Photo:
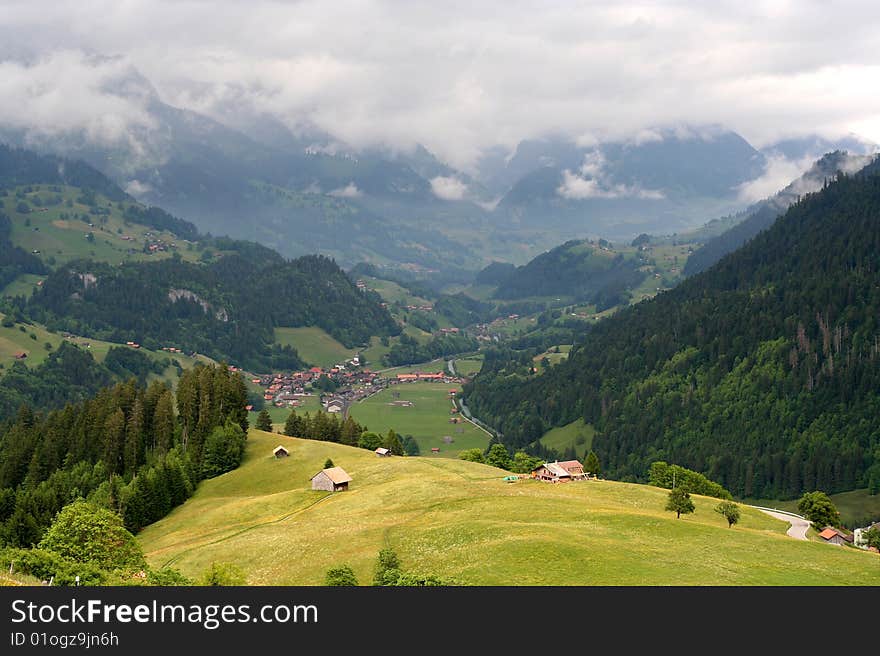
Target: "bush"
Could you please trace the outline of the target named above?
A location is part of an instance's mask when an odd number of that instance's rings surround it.
[[[325,585],[338,587],[343,586],[349,587],[358,585],[357,579],[351,567],[347,565],[341,565],[328,570],[325,577]]]
[[[53,584],[64,586],[77,585],[76,577],[80,576],[79,585],[103,585],[108,580],[108,573],[91,563],[79,563],[64,557],[54,552],[43,549],[20,549],[8,548],[0,552],[0,566],[5,571],[9,571],[11,563],[15,572],[26,574],[47,581],[53,579]]]
[[[210,566],[201,574],[197,580],[196,585],[203,586],[233,586],[244,585],[246,580],[244,572],[237,566],[231,563],[225,562],[212,562]]]
[[[38,545],[41,549],[52,551],[65,558],[80,564],[91,564],[100,569],[111,570],[118,569],[131,570],[145,567],[143,552],[132,534],[126,530],[119,515],[105,508],[100,507],[82,500],[78,500],[62,508]]]

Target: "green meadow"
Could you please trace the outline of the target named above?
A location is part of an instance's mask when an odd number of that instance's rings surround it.
[[[555,449],[561,453],[570,446],[574,446],[578,458],[583,458],[590,449],[595,432],[594,426],[584,423],[583,419],[579,419],[562,427],[553,428],[541,437],[540,442],[546,447]]]
[[[704,585],[745,586],[880,585],[880,557],[870,553],[786,537],[787,524],[744,506],[741,521],[732,529],[713,509],[718,500],[694,496],[696,513],[678,518],[663,509],[668,492],[648,486],[607,481],[588,481],[557,485],[528,480],[503,482],[505,472],[485,465],[444,458],[416,457],[379,458],[367,451],[331,443],[294,439],[250,430],[245,458],[240,469],[201,483],[194,497],[137,536],[152,566],[170,565],[193,577],[215,562],[231,562],[245,570],[250,585],[322,585],[327,568],[348,563],[362,584],[369,584],[379,548],[393,547],[408,571],[442,576],[466,585],[648,585],[659,586]],[[347,492],[331,493],[310,490],[310,480],[329,456],[354,478]],[[291,457],[274,460],[271,451],[278,443],[288,447]]]
[[[357,421],[369,429],[383,434],[392,428],[400,435],[412,435],[417,442],[422,454],[430,456],[432,447],[440,448],[439,456],[455,458],[461,450],[473,448],[485,449],[490,438],[489,434],[466,421],[455,424],[450,423],[450,418],[454,416],[450,411],[453,406],[448,394],[450,389],[461,389],[458,385],[422,382],[413,382],[394,385],[350,407],[349,413]],[[391,405],[396,401],[409,401],[413,406]],[[451,443],[444,442],[444,435],[453,439]]]
[[[297,350],[301,358],[310,364],[326,368],[345,361],[357,354],[357,349],[349,349],[319,327],[309,327],[291,328],[284,327],[275,329],[275,342],[284,345],[289,345]]]

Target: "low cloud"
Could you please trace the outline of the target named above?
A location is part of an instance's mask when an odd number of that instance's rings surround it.
[[[580,200],[596,198],[605,199],[626,198],[659,199],[665,198],[665,194],[661,190],[644,189],[636,185],[615,184],[609,179],[604,170],[605,160],[600,151],[595,151],[585,156],[584,162],[576,173],[569,169],[563,170],[563,182],[557,189],[557,193],[562,197],[573,200]]]
[[[430,181],[432,193],[438,198],[445,200],[453,201],[462,200],[469,189],[466,184],[456,177],[437,176]]]
[[[152,192],[154,188],[148,183],[142,182],[136,179],[133,179],[128,182],[125,187],[125,192],[136,198],[140,198]]]
[[[156,160],[160,155],[148,136],[156,126],[147,109],[152,90],[124,59],[90,57],[79,51],[59,51],[27,63],[12,61],[0,61],[0,124],[20,132],[26,145],[39,146],[49,141],[62,141],[73,147],[90,144],[102,147],[121,148],[138,160]]]
[[[801,176],[811,167],[814,162],[813,158],[805,158],[797,161],[788,159],[782,156],[774,155],[766,158],[766,163],[762,175],[737,187],[738,197],[740,201],[752,203],[772,196]]]
[[[362,192],[357,187],[354,182],[350,182],[345,187],[336,189],[328,192],[328,195],[343,198],[358,198],[362,196]]]

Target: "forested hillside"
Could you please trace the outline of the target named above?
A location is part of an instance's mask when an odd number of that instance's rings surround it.
[[[868,164],[871,158],[867,156],[851,155],[841,151],[835,151],[827,154],[819,160],[802,176],[773,196],[757,203],[746,210],[738,223],[723,233],[709,240],[692,254],[685,265],[684,273],[688,276],[704,271],[720,260],[725,255],[734,251],[762,231],[766,229],[794,203],[804,194],[818,190],[826,181],[834,178],[838,172],[854,172]]]
[[[198,482],[237,467],[243,452],[247,422],[245,383],[239,375],[229,373],[224,367],[198,367],[182,374],[176,396],[160,382],[144,388],[133,380],[102,389],[89,399],[43,415],[23,405],[14,420],[0,425],[0,546],[28,547],[38,542],[59,509],[80,497],[121,513],[127,528],[134,531],[158,519],[190,496]]]
[[[360,292],[331,259],[312,255],[288,262],[276,256],[263,263],[241,254],[226,255],[211,265],[192,264],[175,258],[157,262],[113,266],[86,261],[75,262],[52,273],[23,309],[49,328],[116,342],[136,341],[150,348],[172,346],[226,360],[255,371],[300,367],[303,363],[294,349],[274,345],[273,327],[317,325],[348,347],[369,342],[370,335],[387,335],[398,330],[390,316],[371,295]]]
[[[509,274],[500,284],[495,293],[496,298],[509,299],[539,296],[566,296],[575,300],[592,302],[604,308],[621,303],[627,290],[637,286],[646,276],[638,267],[642,264],[637,258],[624,256],[587,241],[571,240],[541,255]]]
[[[880,488],[880,179],[877,162],[855,177],[843,176],[819,192],[804,197],[766,231],[709,270],[650,301],[637,304],[594,326],[563,362],[537,378],[514,374],[512,364],[487,358],[480,376],[464,390],[473,413],[501,430],[508,445],[523,446],[538,438],[548,428],[581,418],[598,429],[593,445],[610,477],[644,480],[650,463],[662,459],[696,469],[740,496],[789,497],[817,488],[830,493],[862,487]]]

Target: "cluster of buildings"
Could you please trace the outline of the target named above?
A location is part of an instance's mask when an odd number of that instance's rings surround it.
[[[368,369],[360,369],[358,358],[328,368],[314,367],[307,370],[288,373],[280,373],[254,378],[250,381],[264,388],[264,400],[272,403],[277,407],[294,407],[300,404],[304,398],[314,396],[316,392],[312,384],[324,375],[336,385],[337,391],[322,400],[322,404],[327,412],[343,412],[345,408],[353,402],[365,397],[384,387],[384,379]]]
[[[880,530],[880,521],[867,527],[857,528],[851,533],[846,532],[837,528],[829,526],[825,527],[818,535],[825,543],[841,546],[846,545],[850,545],[864,549],[869,549],[876,552],[878,550],[874,547],[868,547],[867,540],[868,542],[867,534],[871,529]]]

